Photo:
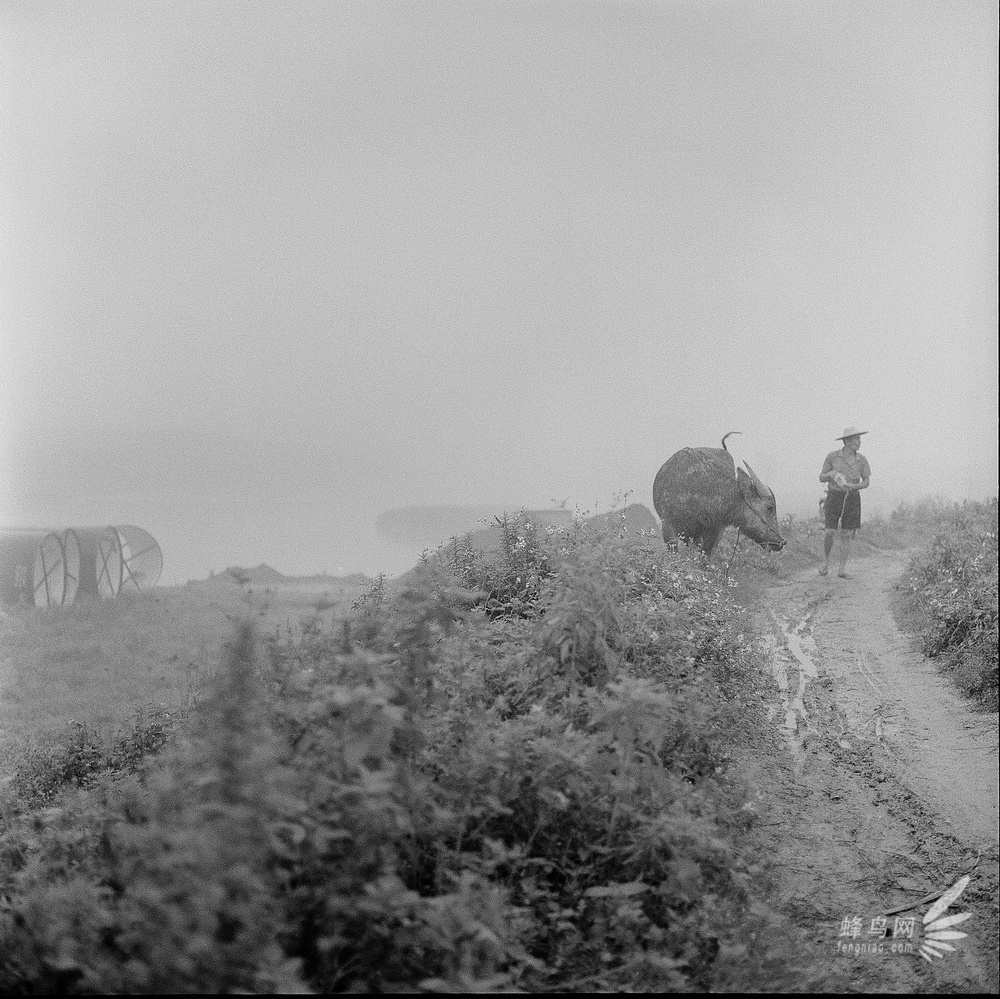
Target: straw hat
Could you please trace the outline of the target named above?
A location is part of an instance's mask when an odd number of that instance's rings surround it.
[[[835,439],[843,440],[853,436],[860,436],[869,432],[860,430],[850,425],[849,427],[845,428],[842,436]]]

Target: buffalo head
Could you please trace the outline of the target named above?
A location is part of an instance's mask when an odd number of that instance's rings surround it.
[[[744,461],[747,472],[737,468],[737,477],[740,496],[746,506],[743,522],[738,524],[746,535],[763,547],[772,551],[779,551],[786,545],[778,530],[776,501],[772,490],[761,481],[748,463]]]

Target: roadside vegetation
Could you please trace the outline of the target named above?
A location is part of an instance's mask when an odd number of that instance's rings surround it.
[[[763,654],[724,574],[689,553],[671,553],[620,533],[540,530],[512,518],[500,524],[497,550],[478,554],[455,543],[429,555],[404,592],[377,580],[346,618],[324,611],[256,637],[254,625],[240,625],[208,690],[184,717],[142,715],[111,739],[75,727],[60,749],[16,757],[0,798],[0,991],[11,993],[446,991],[629,991],[786,990],[809,979],[787,954],[799,931],[768,909],[762,863],[752,849],[750,793],[727,777],[727,762],[747,728],[763,725]]]
[[[114,726],[71,723],[60,738],[10,747],[0,770],[0,992],[15,994],[414,991],[827,991],[838,988],[826,969],[802,966],[801,930],[769,907],[767,859],[754,844],[754,792],[733,777],[729,764],[764,732],[769,686],[766,655],[745,606],[763,575],[781,572],[775,557],[748,545],[708,567],[695,552],[674,552],[625,530],[543,529],[521,517],[501,519],[489,552],[458,538],[431,553],[401,587],[381,576],[352,600],[322,598],[293,618],[259,594],[244,593],[243,617],[220,652],[202,615],[156,674],[175,664],[189,694],[171,708],[146,707]],[[900,547],[905,537],[934,537],[911,568],[912,598],[942,623],[929,650],[987,664],[992,633],[993,698],[996,694],[996,502],[943,511],[909,510],[873,525],[884,547]],[[119,654],[113,676],[140,677],[152,655],[165,659],[165,629],[178,607],[151,596],[116,613],[155,624],[156,650],[140,634],[129,647],[122,622],[101,604],[54,622],[62,662],[70,662],[75,627],[89,662],[108,631]],[[814,558],[816,525],[787,521],[784,531],[800,561]],[[234,590],[212,614],[233,617]],[[38,658],[39,690],[50,664]],[[31,652],[22,632],[12,646]]]
[[[908,619],[921,636],[924,653],[938,660],[965,693],[993,712],[998,708],[998,524],[997,500],[980,503],[966,503],[939,511],[931,543],[911,560],[906,579]]]

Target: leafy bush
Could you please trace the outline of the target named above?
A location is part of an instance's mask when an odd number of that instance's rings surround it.
[[[388,599],[387,578],[384,573],[380,573],[375,578],[366,591],[359,596],[352,604],[352,609],[365,617],[369,617],[376,613],[384,606]],[[317,607],[317,615],[321,613],[324,607]]]
[[[953,671],[964,689],[994,711],[998,700],[998,650],[997,503],[996,499],[986,503],[969,503],[953,507],[945,523],[939,526],[928,549],[912,560],[907,575],[911,604],[925,620],[922,630],[923,649],[928,656],[941,658]]]
[[[104,780],[90,796],[65,797],[43,814],[22,816],[4,832],[1,874],[8,904],[0,914],[0,989],[7,992],[110,994],[300,990],[294,968],[277,943],[280,908],[275,904],[267,819],[277,774],[254,694],[253,634],[246,628],[232,645],[222,685],[193,723],[190,746],[140,784],[133,778],[111,785]]]
[[[72,754],[89,776],[59,780],[35,800],[45,811],[10,811],[0,839],[0,988],[15,993],[458,991],[706,991],[733,978],[732,957],[751,933],[780,922],[750,890],[751,875],[732,839],[742,798],[722,778],[729,744],[755,703],[759,653],[724,580],[690,553],[630,546],[613,536],[583,529],[529,535],[513,530],[492,557],[447,560],[393,599],[383,589],[340,627],[325,627],[318,615],[298,632],[272,635],[263,657],[249,627],[239,630],[214,689],[155,767],[90,768],[90,743],[82,740]],[[774,962],[766,947],[745,960]]]
[[[739,618],[720,580],[707,574],[695,555],[631,547],[584,530],[553,533],[540,540],[550,572],[540,578],[531,618],[465,614],[437,642],[425,709],[420,770],[434,778],[428,793],[441,811],[432,836],[418,836],[407,885],[425,891],[469,873],[504,888],[522,926],[520,936],[530,960],[509,955],[522,988],[679,988],[710,982],[719,939],[747,901],[738,859],[720,832],[718,811],[726,808],[724,791],[714,776],[723,759],[723,732],[734,713],[738,671],[751,669],[752,644],[735,628]]]
[[[21,807],[28,808],[44,806],[51,803],[67,787],[88,787],[93,785],[101,775],[135,773],[149,755],[156,754],[168,744],[186,712],[161,706],[148,706],[137,711],[130,729],[117,731],[109,740],[97,730],[79,722],[72,723],[61,737],[42,745],[28,745],[21,750],[9,785]]]
[[[441,568],[466,589],[478,595],[475,602],[483,607],[490,618],[518,616],[528,616],[533,613],[545,581],[551,574],[548,539],[551,534],[541,530],[522,513],[515,515],[504,514],[495,518],[496,544],[494,550],[486,550],[470,535],[452,539],[424,562]]]

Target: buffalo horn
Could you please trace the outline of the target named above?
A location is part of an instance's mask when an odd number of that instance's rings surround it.
[[[744,463],[758,492],[762,495],[766,495],[769,490],[762,482],[753,470],[749,463],[744,460]]]

